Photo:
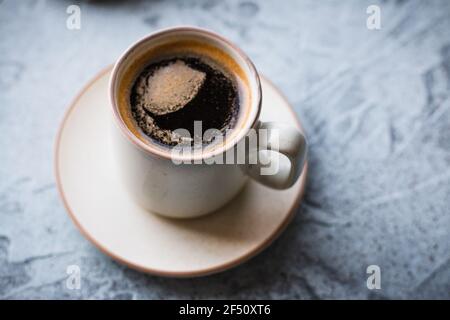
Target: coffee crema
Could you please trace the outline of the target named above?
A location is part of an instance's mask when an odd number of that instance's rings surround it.
[[[239,109],[239,96],[236,81],[202,57],[198,57],[191,55],[184,55],[162,60],[152,63],[143,70],[137,78],[131,90],[130,103],[133,117],[142,131],[150,137],[162,144],[172,146],[182,143],[194,145],[194,141],[204,144],[212,143],[217,135],[223,135],[235,125]],[[177,132],[180,129],[184,129],[184,135]]]
[[[152,142],[164,147],[170,147],[182,142],[186,142],[185,137],[178,134],[178,129],[185,129],[191,138],[190,143],[201,141],[204,145],[213,144],[214,136],[203,136],[204,132],[210,129],[217,129],[216,133],[224,135],[235,128],[238,122],[244,121],[248,113],[243,111],[250,102],[248,83],[240,66],[227,54],[214,46],[196,41],[190,41],[183,40],[156,46],[134,61],[125,73],[119,85],[119,110],[121,118],[133,134],[146,143]],[[199,131],[196,122],[201,120],[201,130]]]

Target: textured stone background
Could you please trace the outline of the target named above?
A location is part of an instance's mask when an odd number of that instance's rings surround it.
[[[66,9],[73,1],[11,1],[0,2],[0,298],[282,298],[450,298],[450,1],[228,1],[81,1],[82,27],[78,32],[66,29]],[[81,236],[69,219],[57,194],[53,173],[53,146],[57,128],[71,99],[98,70],[113,62],[130,43],[152,31],[177,24],[191,24],[213,29],[238,43],[254,61],[258,69],[282,88],[300,116],[309,136],[310,146],[310,173],[306,196],[293,223],[272,246],[250,262],[224,273],[199,279],[167,279],[145,275],[121,266],[99,252]],[[66,266],[77,263],[82,269],[82,287],[79,292],[65,289]],[[366,27],[366,7],[375,2],[381,6],[382,30],[370,32]],[[366,288],[366,266],[377,263],[382,269],[382,289],[375,292]]]

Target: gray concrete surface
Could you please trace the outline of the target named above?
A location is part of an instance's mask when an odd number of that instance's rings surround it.
[[[207,1],[81,1],[81,30],[68,30],[66,9],[73,1],[0,1],[0,2],[0,298],[82,298],[143,299],[166,298],[339,298],[381,299],[386,298],[450,298],[450,1],[445,1]],[[53,175],[53,148],[56,131],[68,104],[84,84],[103,67],[113,62],[130,43],[153,30],[179,24],[190,24],[210,28],[232,39],[248,53],[260,71],[272,79],[287,95],[306,128],[310,143],[310,176],[305,198],[294,221],[272,246],[254,259],[230,271],[200,279],[168,279],[142,274],[118,264],[99,252],[81,236],[69,219],[58,196]],[[366,29],[366,7],[374,2],[381,7],[381,30]],[[80,290],[68,290],[65,285],[67,265],[80,265],[82,280]],[[366,288],[366,267],[372,264],[380,265],[382,278],[380,291]]]

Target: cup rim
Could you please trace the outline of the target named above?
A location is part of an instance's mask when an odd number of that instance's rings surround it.
[[[121,55],[114,65],[109,81],[109,90],[110,104],[113,110],[115,121],[127,139],[139,149],[150,155],[166,159],[182,161],[191,161],[208,159],[224,153],[235,146],[242,138],[246,136],[249,130],[257,125],[261,109],[262,101],[262,90],[259,75],[253,63],[250,59],[239,47],[229,40],[213,31],[198,27],[185,25],[161,29],[151,33],[141,38],[130,45]],[[122,119],[115,100],[116,92],[116,86],[118,69],[130,53],[141,44],[159,36],[180,31],[190,31],[199,32],[223,42],[242,58],[251,72],[244,72],[249,78],[254,77],[256,88],[256,96],[252,98],[249,109],[250,117],[234,138],[228,143],[215,149],[206,152],[194,153],[190,156],[180,155],[177,153],[172,153],[170,150],[164,151],[154,147],[144,142],[131,132]],[[252,108],[257,108],[256,112],[252,112]]]

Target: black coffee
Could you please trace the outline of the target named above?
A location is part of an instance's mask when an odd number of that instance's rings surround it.
[[[239,109],[239,96],[236,81],[230,76],[200,57],[188,56],[183,56],[163,60],[150,64],[140,73],[133,85],[130,98],[132,114],[139,127],[146,135],[160,143],[169,146],[177,145],[183,139],[178,135],[172,133],[177,129],[186,129],[192,139],[188,141],[193,145],[194,139],[201,139],[203,144],[211,143],[215,137],[204,137],[203,133],[209,129],[218,129],[222,135],[226,130],[234,127]],[[194,130],[194,121],[201,121],[201,130]]]

